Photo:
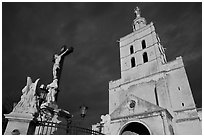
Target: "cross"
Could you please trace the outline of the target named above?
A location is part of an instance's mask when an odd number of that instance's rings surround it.
[[[57,80],[59,81],[62,68],[63,62],[64,57],[69,54],[73,52],[73,47],[68,48],[64,45],[61,49],[60,53],[59,54],[55,54],[54,56],[53,63],[54,61],[53,70],[53,80],[55,79],[59,79]]]

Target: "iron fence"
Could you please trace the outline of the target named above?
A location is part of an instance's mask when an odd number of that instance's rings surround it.
[[[50,122],[46,121],[38,121],[35,133],[37,135],[51,135],[53,134],[58,135],[62,134],[67,135],[105,135],[101,133],[100,132],[89,129],[76,126],[73,126],[69,124],[66,125],[66,124]]]

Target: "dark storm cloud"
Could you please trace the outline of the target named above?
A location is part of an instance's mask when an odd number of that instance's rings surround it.
[[[2,54],[3,74],[2,78],[3,86],[3,104],[5,109],[11,106],[13,101],[19,101],[21,94],[21,89],[26,85],[26,77],[29,76],[34,80],[41,78],[40,83],[47,84],[51,82],[52,76],[52,57],[55,52],[59,51],[60,47],[64,44],[75,47],[74,52],[65,58],[60,85],[60,91],[58,101],[59,106],[69,111],[74,115],[75,119],[79,118],[79,105],[86,104],[89,108],[86,125],[90,125],[99,121],[100,115],[108,113],[108,81],[113,80],[120,79],[120,66],[118,40],[122,37],[132,32],[132,28],[131,24],[134,18],[133,10],[137,5],[142,9],[142,16],[146,18],[147,22],[153,21],[162,43],[166,50],[167,59],[170,61],[174,59],[178,56],[183,56],[184,61],[189,80],[197,107],[201,107],[202,83],[202,61],[202,42],[201,35],[202,21],[201,10],[202,8],[201,3],[3,3],[3,18],[2,23],[3,27],[2,38]]]

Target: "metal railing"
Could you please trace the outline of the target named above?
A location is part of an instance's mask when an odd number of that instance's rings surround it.
[[[35,133],[37,135],[61,135],[59,134],[64,135],[105,135],[101,133],[100,132],[89,129],[84,128],[70,125],[68,123],[67,125],[65,124],[51,122],[43,121],[38,121]]]

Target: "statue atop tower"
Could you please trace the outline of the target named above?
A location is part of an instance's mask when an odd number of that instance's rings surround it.
[[[141,14],[141,12],[139,8],[140,7],[136,7],[134,10],[134,12],[136,16],[136,18],[139,18]]]

